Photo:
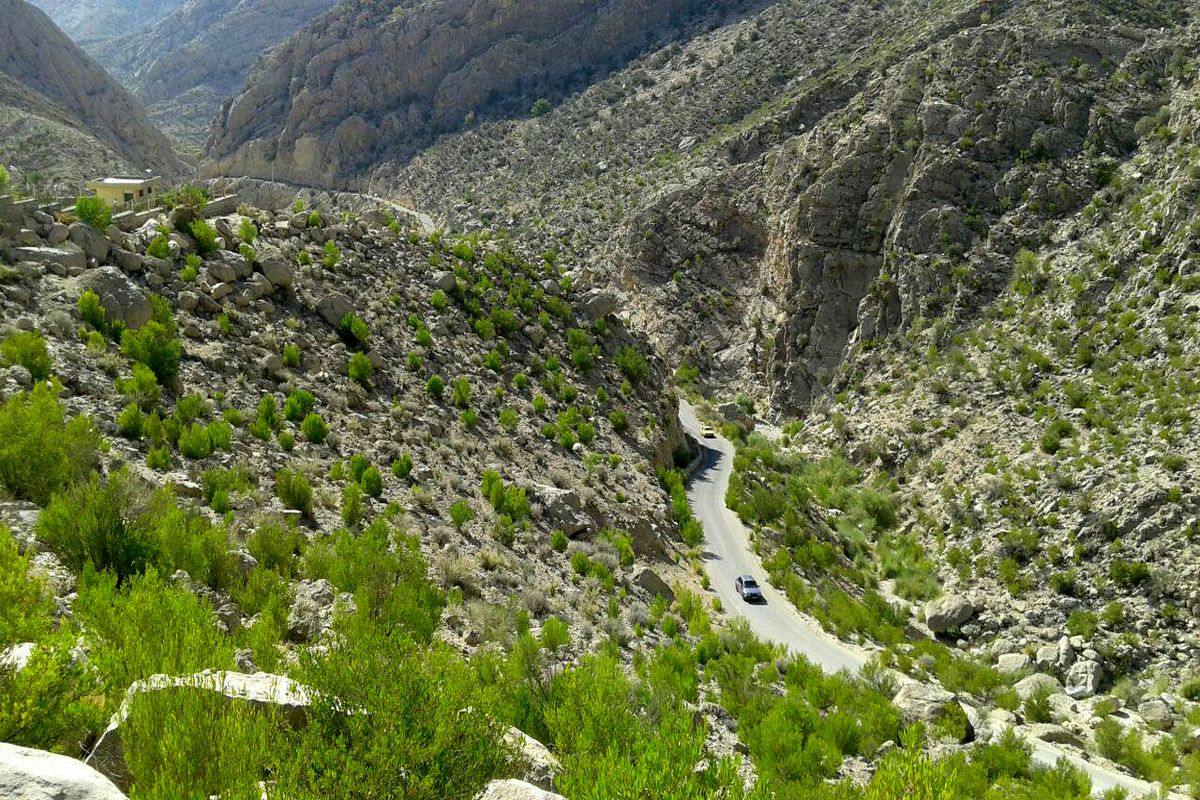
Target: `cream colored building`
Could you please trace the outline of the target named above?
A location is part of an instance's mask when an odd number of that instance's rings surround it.
[[[161,191],[159,177],[138,178],[134,177],[108,177],[90,182],[85,187],[90,191],[107,202],[114,211],[147,209],[157,205]]]

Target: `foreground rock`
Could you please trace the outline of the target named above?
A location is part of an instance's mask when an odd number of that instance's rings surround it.
[[[542,789],[524,781],[510,779],[504,780],[492,781],[477,798],[477,800],[566,800],[562,796]]]
[[[510,728],[504,737],[504,742],[517,751],[519,758],[523,763],[523,779],[541,789],[553,790],[555,778],[561,772],[562,766],[545,745],[516,728]]]
[[[125,800],[125,795],[107,778],[82,762],[68,757],[41,751],[0,743],[0,796],[6,800]]]
[[[926,622],[931,631],[935,633],[944,633],[954,631],[971,619],[975,612],[973,604],[964,597],[952,595],[947,595],[929,602],[925,608]]]
[[[312,695],[307,688],[286,677],[265,673],[247,674],[218,671],[179,677],[156,675],[132,685],[127,691],[124,700],[85,763],[127,791],[131,783],[123,747],[122,727],[131,712],[133,703],[141,696],[153,693],[176,691],[198,691],[210,693],[228,703],[241,703],[250,708],[266,712],[277,712],[290,726],[299,728],[307,724]]]

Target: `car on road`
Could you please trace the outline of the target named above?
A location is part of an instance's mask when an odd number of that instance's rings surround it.
[[[717,434],[714,428],[710,426],[706,425],[701,427],[700,431],[702,438],[712,439],[716,438]]]
[[[765,600],[760,587],[753,576],[747,575],[741,575],[735,581],[735,588],[739,595],[747,602],[760,602]]]

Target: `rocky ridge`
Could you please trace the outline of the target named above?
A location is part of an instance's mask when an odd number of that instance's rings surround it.
[[[437,135],[491,116],[526,115],[536,99],[558,97],[571,88],[620,66],[638,52],[675,37],[686,27],[741,12],[753,2],[700,3],[688,0],[655,3],[621,0],[506,4],[483,0],[451,0],[445,2],[384,5],[359,2],[345,3],[315,21],[254,68],[243,91],[222,108],[206,150],[209,175],[239,175],[333,188],[348,188],[365,171],[386,157],[410,157]]]

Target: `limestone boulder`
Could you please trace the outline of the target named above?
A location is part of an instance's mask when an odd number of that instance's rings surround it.
[[[139,328],[152,318],[152,307],[148,293],[142,288],[134,283],[117,267],[105,266],[85,273],[77,279],[78,295],[89,289],[97,294],[110,322],[118,320],[131,329]]]
[[[316,310],[320,317],[331,327],[338,327],[345,315],[353,311],[353,304],[347,296],[339,292],[332,292],[321,298],[317,303]]]
[[[975,613],[975,608],[972,602],[966,598],[959,595],[948,594],[930,601],[925,608],[926,624],[935,633],[943,633],[956,630],[971,619]]]
[[[514,750],[517,754],[521,769],[521,779],[541,789],[549,791],[555,789],[554,782],[556,777],[562,770],[561,764],[545,745],[516,728],[512,727],[508,730],[503,738],[504,743]]]
[[[125,795],[107,778],[81,761],[53,753],[0,743],[0,796],[6,800],[125,800]]]
[[[82,222],[76,222],[69,226],[69,240],[82,250],[86,258],[101,264],[107,259],[110,249],[110,243],[107,237],[101,232]]]
[[[562,796],[542,789],[525,781],[512,779],[491,781],[476,800],[566,800]]]

